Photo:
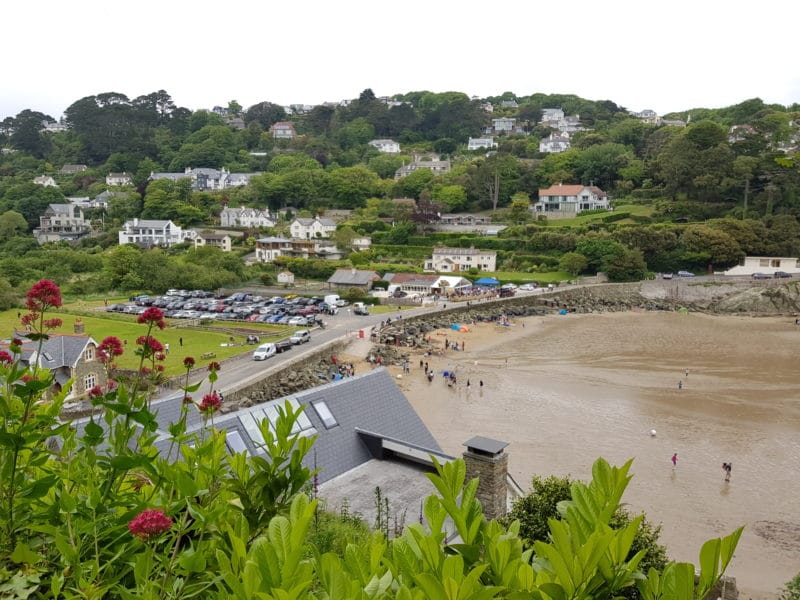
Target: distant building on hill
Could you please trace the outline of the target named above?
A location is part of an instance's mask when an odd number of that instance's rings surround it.
[[[577,214],[585,210],[604,209],[608,210],[610,206],[609,197],[604,191],[595,186],[558,184],[538,191],[539,200],[531,207],[534,212],[548,213],[552,212]]]

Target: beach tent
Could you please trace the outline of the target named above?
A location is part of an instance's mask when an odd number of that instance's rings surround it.
[[[459,331],[461,327],[461,325],[455,323],[451,325],[451,330]]]
[[[468,332],[470,331],[469,327],[465,326],[466,325],[461,325],[458,330],[460,332]]]
[[[559,311],[559,315],[565,315],[567,314],[567,310],[566,309],[562,309]]]
[[[494,286],[499,285],[500,282],[496,279],[491,277],[484,277],[475,281],[475,285],[488,286]]]

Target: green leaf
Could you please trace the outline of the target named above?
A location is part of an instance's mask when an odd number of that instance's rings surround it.
[[[201,550],[197,551],[193,548],[189,548],[182,553],[178,559],[179,565],[188,572],[197,573],[205,571],[207,563],[204,552]]]
[[[28,545],[22,542],[17,542],[15,549],[10,556],[11,560],[16,563],[32,565],[38,562],[42,559],[39,555],[32,551]]]

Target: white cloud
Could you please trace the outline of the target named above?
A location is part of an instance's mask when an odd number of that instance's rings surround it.
[[[794,72],[793,24],[800,12],[795,3],[768,11],[746,4],[711,1],[636,2],[624,0],[601,3],[583,0],[561,5],[517,1],[494,5],[472,0],[406,0],[396,3],[360,0],[307,0],[295,3],[248,1],[231,4],[142,0],[132,5],[86,0],[65,4],[57,0],[11,3],[3,9],[5,61],[0,118],[30,107],[56,116],[80,97],[113,90],[132,97],[165,88],[178,104],[197,110],[237,99],[244,107],[265,99],[280,103],[311,103],[355,97],[367,86],[382,95],[426,89],[438,92],[452,90],[483,96],[512,91],[522,96],[532,93],[573,93],[589,99],[609,99],[635,111],[650,108],[662,113],[698,107],[722,107],[754,97],[781,104],[800,102],[800,82]]]

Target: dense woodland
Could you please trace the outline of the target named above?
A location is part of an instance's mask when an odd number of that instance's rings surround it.
[[[75,292],[152,287],[223,285],[257,276],[236,257],[222,258],[185,248],[146,252],[115,247],[118,227],[132,217],[171,219],[184,227],[213,226],[223,206],[288,207],[311,214],[332,208],[355,209],[352,219],[340,225],[340,238],[368,233],[379,247],[350,261],[359,264],[400,263],[408,269],[434,243],[496,248],[502,270],[532,272],[559,269],[574,273],[607,270],[616,279],[633,279],[660,270],[721,268],[736,263],[744,254],[800,255],[800,171],[794,161],[800,133],[800,106],[767,105],[757,98],[724,109],[692,109],[664,116],[687,121],[687,126],[649,125],[612,101],[590,101],[571,95],[498,96],[477,100],[460,93],[414,92],[394,97],[391,106],[367,89],[346,106],[317,106],[307,112],[288,115],[283,107],[265,101],[245,109],[231,100],[225,114],[177,107],[165,90],[131,99],[118,92],[80,98],[64,111],[65,132],[43,132],[42,122],[55,122],[54,117],[30,109],[0,121],[0,289],[17,288],[45,274]],[[593,184],[608,192],[617,203],[645,203],[653,206],[650,216],[626,218],[612,215],[590,226],[561,227],[558,222],[534,221],[527,207],[540,189],[559,182]],[[107,211],[86,216],[95,219],[96,235],[74,247],[39,247],[30,235],[48,204],[64,202],[66,196],[94,196],[106,189],[104,178],[108,172],[132,173],[135,184],[113,199]],[[419,239],[426,221],[437,212],[491,211],[497,221],[513,224],[496,239],[467,236]],[[147,181],[151,172],[182,171],[187,167],[226,168],[233,172],[259,172],[248,186],[214,193],[193,191],[187,181]],[[577,114],[586,130],[573,135],[571,149],[558,154],[540,154],[539,142],[553,131],[540,123],[543,108],[560,108],[568,115]],[[466,143],[499,116],[515,117],[525,132],[496,136],[497,151],[466,151]],[[451,172],[438,176],[424,169],[396,181],[393,173],[419,152],[436,152],[452,161]],[[272,139],[268,127],[284,119],[292,122],[299,136],[291,140]],[[401,143],[401,154],[383,154],[366,143],[375,138],[390,138]],[[63,164],[87,164],[89,170],[73,175],[57,174]],[[419,206],[414,212],[398,208],[392,198],[415,198]],[[59,187],[44,187],[32,183],[34,176],[53,174]],[[245,122],[242,130],[227,124],[236,115]],[[153,272],[165,273],[163,280],[153,284]],[[517,107],[502,107],[501,102],[515,100]],[[732,135],[731,126],[747,125]]]

